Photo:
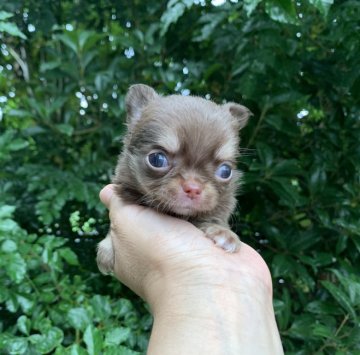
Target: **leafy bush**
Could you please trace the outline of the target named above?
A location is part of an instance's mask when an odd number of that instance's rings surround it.
[[[75,253],[66,245],[66,239],[57,236],[29,234],[12,219],[13,206],[4,205],[0,209],[0,301],[4,306],[0,329],[7,330],[0,335],[0,350],[13,354],[44,354],[56,350],[55,354],[98,354],[102,352],[109,354],[137,354],[129,348],[145,351],[147,343],[147,333],[151,324],[150,315],[141,316],[127,299],[96,294],[88,285],[87,279],[96,277],[83,269],[79,273],[79,262]]]
[[[14,353],[99,353],[111,353],[119,343],[125,351],[144,351],[151,321],[145,307],[125,288],[99,275],[95,265],[95,244],[105,233],[107,228],[104,208],[98,202],[98,190],[109,181],[120,147],[125,92],[131,83],[142,82],[155,86],[159,92],[202,95],[215,99],[242,102],[255,114],[242,136],[243,155],[238,164],[246,175],[233,223],[234,230],[262,253],[272,270],[276,313],[285,351],[290,354],[355,354],[360,352],[360,277],[360,207],[360,76],[360,40],[356,30],[360,13],[360,3],[354,0],[330,1],[251,0],[227,2],[218,8],[207,1],[131,2],[109,0],[45,2],[29,1],[0,2],[0,34],[3,40],[0,73],[0,198],[3,203],[0,212],[0,315],[0,351]]]

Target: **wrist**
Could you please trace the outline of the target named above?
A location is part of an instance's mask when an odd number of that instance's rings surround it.
[[[210,287],[207,286],[200,292],[187,288],[182,292],[164,294],[164,298],[160,298],[158,303],[154,309],[154,323],[149,348],[149,354],[156,354],[160,353],[169,355],[209,353],[214,355],[251,354],[282,354],[281,344],[277,330],[273,311],[271,298],[268,293],[254,287],[246,289],[241,289],[224,285],[214,285]],[[159,338],[161,347],[159,348]]]
[[[195,259],[191,265],[191,272],[187,271],[182,266],[182,272],[158,273],[149,279],[152,286],[146,288],[152,290],[148,295],[148,300],[154,316],[154,323],[149,348],[149,354],[196,354],[200,353],[223,354],[283,354],[275,320],[272,303],[272,290],[270,274],[263,261],[255,251],[253,255],[259,259],[256,263],[243,264],[239,267],[230,262],[224,265],[218,261],[215,254],[215,258]],[[250,254],[246,246],[243,252]],[[161,349],[157,347],[161,338]],[[233,255],[225,255],[229,259]]]
[[[153,354],[179,355],[183,354],[187,355],[205,353],[216,355],[255,354],[272,355],[283,354],[281,343],[275,320],[271,297],[266,289],[256,288],[251,285],[248,289],[216,285],[212,287],[205,287],[202,292],[193,293],[189,287],[184,292],[168,293],[158,300],[158,304],[154,308],[154,323],[148,353]]]

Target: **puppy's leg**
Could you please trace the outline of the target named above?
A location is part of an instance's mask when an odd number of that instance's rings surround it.
[[[218,224],[208,223],[203,223],[197,226],[197,227],[204,232],[206,237],[212,240],[215,244],[217,246],[225,250],[226,252],[233,253],[237,252],[240,248],[241,242],[238,236],[227,227]]]
[[[109,274],[113,272],[114,270],[114,252],[111,237],[111,230],[110,230],[107,235],[105,239],[101,241],[98,245],[97,252],[97,264],[100,271],[104,274]]]

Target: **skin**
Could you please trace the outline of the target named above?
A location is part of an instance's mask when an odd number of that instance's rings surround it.
[[[149,208],[133,205],[125,205],[114,192],[113,185],[108,185],[100,193],[100,198],[110,212],[112,242],[115,252],[115,276],[149,304],[154,318],[154,323],[149,343],[148,354],[178,355],[205,354],[219,355],[244,354],[283,354],[282,347],[272,305],[272,284],[270,272],[265,262],[255,250],[243,242],[239,252],[232,254],[218,248],[198,229],[186,221],[160,214]]]

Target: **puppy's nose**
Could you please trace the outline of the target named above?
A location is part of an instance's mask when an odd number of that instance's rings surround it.
[[[200,196],[202,192],[202,185],[197,182],[193,180],[187,180],[182,183],[182,185],[183,191],[186,193],[189,198],[194,199]]]

